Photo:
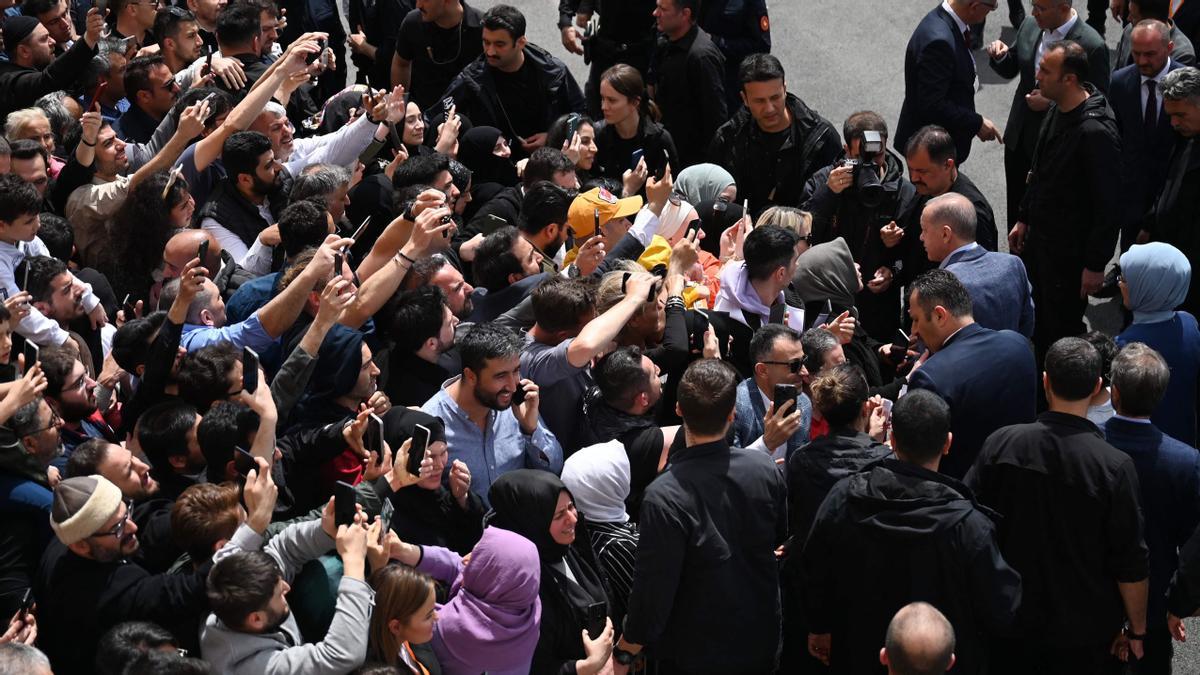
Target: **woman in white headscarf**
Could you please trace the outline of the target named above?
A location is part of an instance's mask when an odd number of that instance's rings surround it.
[[[629,458],[622,443],[615,440],[581,449],[567,459],[560,478],[573,497],[579,514],[585,521],[591,545],[603,571],[608,579],[611,592],[611,618],[615,626],[622,625],[634,576],[638,538],[637,526],[630,522],[626,509],[626,500],[630,492],[631,476]]]

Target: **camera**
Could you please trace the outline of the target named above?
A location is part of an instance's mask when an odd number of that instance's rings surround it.
[[[877,166],[873,161],[874,157],[884,150],[884,142],[880,131],[866,130],[860,143],[858,156],[843,160],[842,165],[853,167],[853,187],[862,203],[869,208],[876,208],[883,204],[887,196],[887,191],[881,182]]]

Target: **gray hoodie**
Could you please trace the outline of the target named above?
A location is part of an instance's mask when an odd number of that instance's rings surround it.
[[[244,633],[228,627],[213,614],[209,615],[201,632],[202,657],[212,665],[214,672],[253,675],[339,675],[350,672],[362,664],[366,657],[368,627],[375,593],[364,581],[343,577],[340,582],[334,617],[324,639],[318,643],[305,645],[293,615],[289,615],[278,631],[267,634]],[[285,581],[290,582],[303,565],[334,547],[335,541],[323,531],[319,520],[294,524],[270,540],[265,550],[280,566]],[[254,541],[244,549],[228,545],[218,552],[215,561],[241,550],[259,550],[262,546],[262,538],[250,531],[253,537],[234,537],[238,541]],[[250,529],[243,524],[238,534]]]

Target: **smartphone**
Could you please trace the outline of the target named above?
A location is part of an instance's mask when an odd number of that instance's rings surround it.
[[[832,313],[832,305],[830,300],[826,299],[822,311],[818,314],[811,327],[819,327],[827,323]]]
[[[637,166],[644,156],[644,149],[638,149],[631,152],[631,157],[630,170],[636,170]]]
[[[901,329],[897,329],[892,345],[896,349],[900,350],[900,353],[906,353],[910,343],[910,337]]]
[[[107,0],[96,0],[95,5],[101,17],[105,17],[107,10]]]
[[[749,218],[750,214],[748,204],[748,199],[743,199],[743,215]]]
[[[572,229],[569,225],[567,228],[567,233],[565,243],[565,250],[569,251],[575,249],[576,243],[573,227]]]
[[[664,178],[667,167],[669,163],[669,155],[665,149],[662,152],[662,160],[655,169],[653,174],[656,181],[660,181]]]
[[[343,481],[336,481],[334,493],[335,504],[334,508],[335,516],[335,525],[339,527],[343,525],[353,525],[357,510],[356,494],[353,486]]]
[[[317,39],[318,51],[311,53],[306,56],[306,63],[311,65],[319,58],[321,58],[324,52],[325,46],[325,40],[321,39]]]
[[[600,220],[600,213],[598,208],[594,208],[594,229],[593,236],[601,236],[602,234],[600,229],[601,225]]]
[[[567,131],[567,141],[570,142],[574,137],[582,123],[582,118],[578,115],[573,115],[568,118]]]
[[[212,45],[207,45],[206,51],[205,74],[212,74],[212,61],[214,54],[214,50]]]
[[[25,368],[27,372],[35,364],[39,361],[39,346],[30,340],[25,340],[23,351],[25,359]]]
[[[344,254],[340,252],[334,254],[333,270],[335,277],[340,277],[342,272],[343,266]]]
[[[199,244],[197,255],[199,259],[201,267],[207,267],[207,261],[206,261],[209,249],[210,242],[207,238]]]
[[[607,608],[606,603],[601,602],[599,603],[593,603],[588,606],[586,611],[587,617],[587,622],[586,626],[590,639],[595,640],[602,634],[606,627],[607,613]]]
[[[234,457],[235,467],[238,474],[244,477],[252,470],[257,469],[257,463],[254,457],[247,451],[240,447],[235,447],[234,452]]]
[[[512,406],[523,404],[526,398],[526,393],[523,381],[520,381],[517,388],[513,394],[512,399]]]
[[[368,416],[366,432],[364,439],[365,450],[369,453],[373,452],[376,453],[376,466],[382,465],[383,457],[383,442],[382,444],[383,424],[382,419],[374,413]]]
[[[786,403],[790,401],[794,403],[797,397],[797,387],[793,384],[776,384],[774,392],[774,407],[776,411],[780,411],[784,403]],[[794,404],[787,412],[789,415],[795,411]]]
[[[380,512],[381,529],[379,542],[383,543],[387,540],[387,536],[389,532],[395,509],[390,499],[384,499],[382,505]]]
[[[368,215],[353,234],[351,237],[357,244],[360,238],[366,229],[371,219],[371,215]]]
[[[32,608],[35,601],[32,588],[27,588],[22,598],[19,608],[19,612],[22,619],[26,617]]]
[[[447,97],[442,101],[443,105],[443,117],[448,120],[451,109],[455,107],[455,102],[453,97]]]
[[[20,290],[24,291],[28,291],[29,285],[29,274],[30,266],[27,260],[26,262],[25,260],[22,277],[22,282]]]
[[[94,89],[89,100],[87,111],[99,110],[99,105],[98,100],[100,96],[106,89],[108,85],[108,81],[101,81]]]
[[[693,309],[693,321],[692,332],[690,337],[691,343],[690,350],[695,353],[703,353],[704,346],[705,334],[709,326],[709,321],[706,313],[700,310]]]
[[[253,394],[256,390],[259,383],[258,379],[259,371],[259,358],[257,353],[252,349],[248,347],[243,347],[242,361],[243,369],[243,390],[249,394]]]
[[[411,440],[406,467],[406,471],[413,476],[420,476],[420,465],[424,458],[427,451],[430,438],[430,431],[427,427],[418,424],[414,426],[414,430]]]
[[[890,420],[893,406],[893,402],[891,399],[883,398],[881,401],[881,406],[887,418]]]
[[[125,313],[125,318],[126,322],[132,321],[135,317],[136,308],[134,304],[130,302],[131,294],[127,294],[122,302],[122,308]]]

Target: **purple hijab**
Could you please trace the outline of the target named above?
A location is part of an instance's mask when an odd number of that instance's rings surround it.
[[[438,609],[437,631],[442,639],[434,641],[448,659],[438,654],[446,673],[454,672],[453,663],[472,668],[474,672],[511,670],[523,666],[528,667],[540,635],[541,606],[539,597],[540,563],[536,545],[520,535],[495,527],[488,527],[474,548],[468,565],[460,568],[460,574],[451,587],[449,602]]]

